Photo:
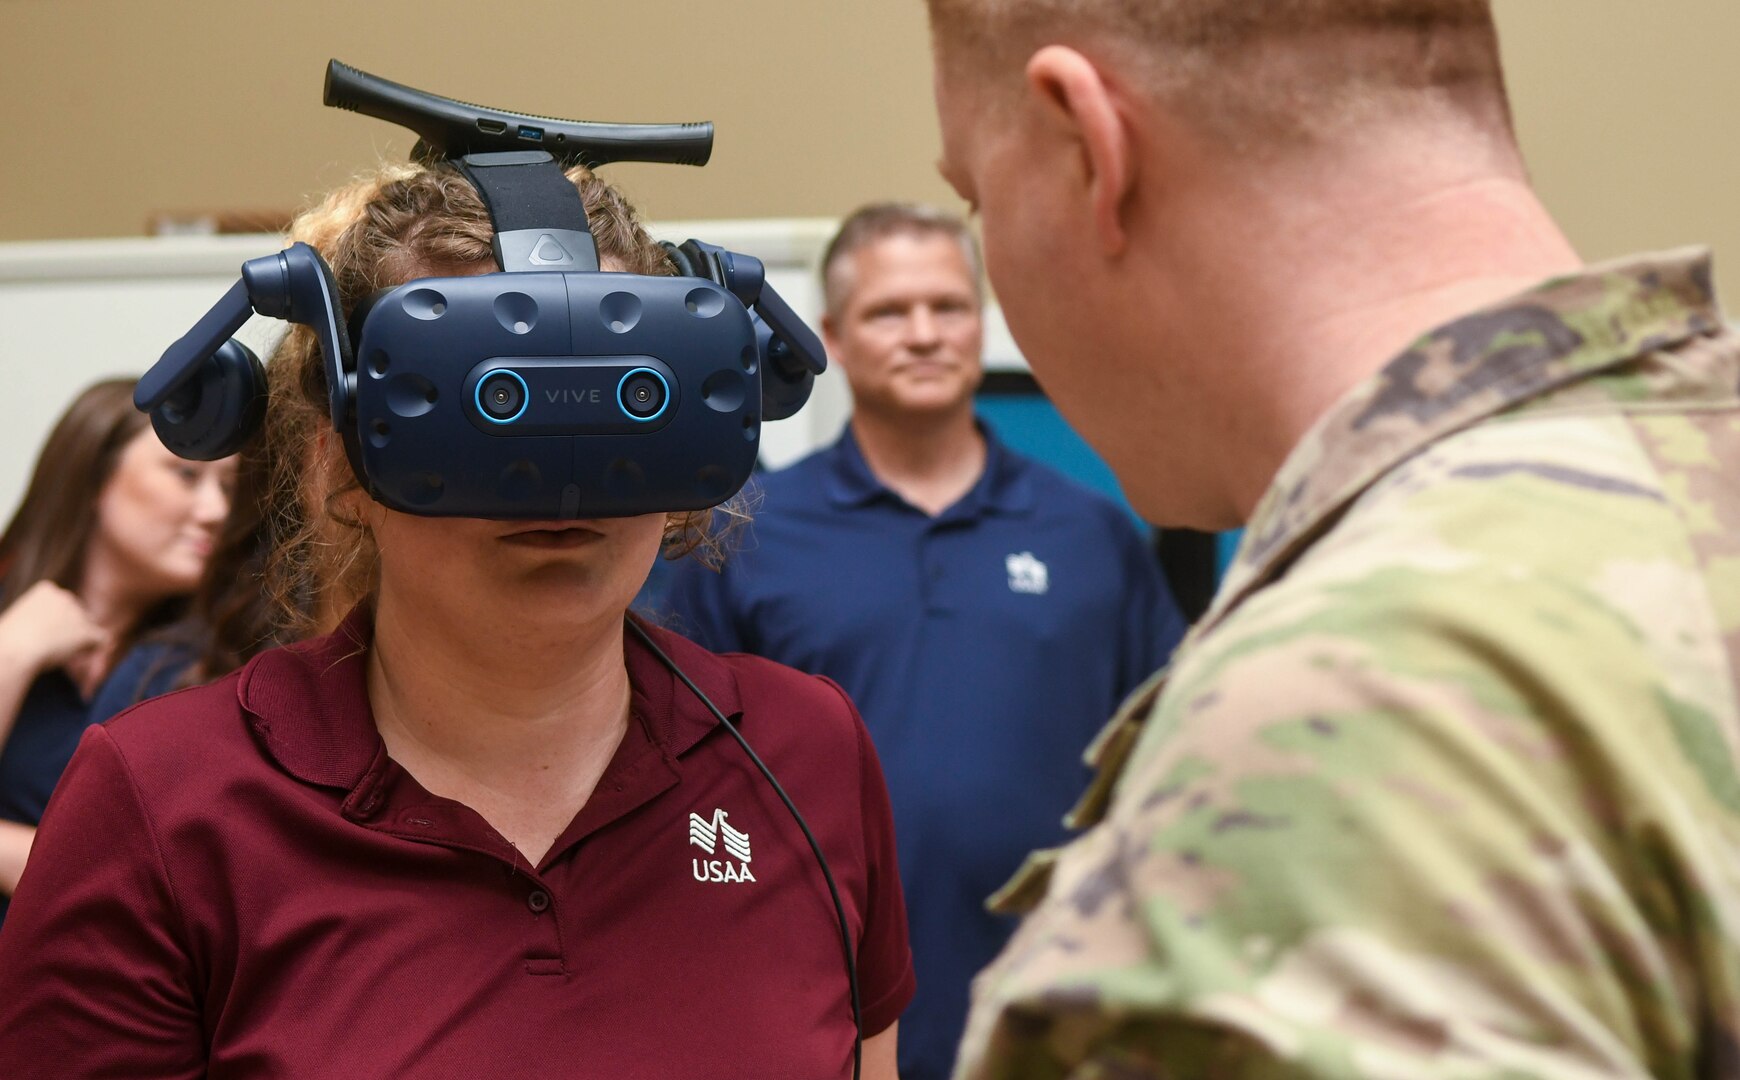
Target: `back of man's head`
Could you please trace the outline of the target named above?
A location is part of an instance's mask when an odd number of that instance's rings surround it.
[[[972,67],[975,75],[1017,86],[1024,61],[1039,47],[1055,42],[1116,59],[1146,90],[1205,131],[1248,150],[1271,150],[1352,132],[1366,124],[1425,110],[1455,110],[1509,138],[1510,121],[1489,0],[928,0],[940,64],[946,68]]]

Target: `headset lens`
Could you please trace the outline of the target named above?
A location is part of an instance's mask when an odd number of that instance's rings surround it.
[[[643,419],[655,416],[664,408],[667,396],[665,384],[658,376],[650,372],[642,371],[633,373],[623,381],[620,392],[620,402],[623,409],[632,416]]]
[[[514,419],[521,411],[525,402],[523,385],[517,377],[510,373],[500,372],[486,378],[478,396],[479,403],[486,414],[499,422]]]

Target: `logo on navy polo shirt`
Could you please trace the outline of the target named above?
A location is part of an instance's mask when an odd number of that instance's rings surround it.
[[[756,880],[750,870],[751,850],[748,834],[733,827],[727,822],[728,812],[716,807],[710,821],[693,812],[689,816],[689,843],[701,848],[709,855],[717,854],[723,848],[724,859],[692,859],[692,874],[698,882],[752,882]]]
[[[1044,595],[1049,589],[1049,575],[1047,566],[1029,551],[1008,555],[1005,560],[1009,587],[1013,592],[1034,595]]]

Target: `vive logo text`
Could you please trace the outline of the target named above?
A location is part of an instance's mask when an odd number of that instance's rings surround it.
[[[589,390],[561,389],[557,390],[545,390],[546,400],[551,403],[598,404],[602,402],[602,392],[597,388]]]

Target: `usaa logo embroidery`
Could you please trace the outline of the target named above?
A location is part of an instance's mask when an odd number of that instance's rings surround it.
[[[1005,562],[1009,587],[1013,592],[1032,595],[1044,595],[1049,589],[1048,567],[1028,550],[1020,553],[1007,555]]]
[[[752,882],[756,880],[750,868],[751,854],[750,841],[747,833],[736,829],[727,822],[727,811],[716,808],[710,821],[693,812],[689,816],[689,840],[692,845],[700,847],[709,855],[715,855],[722,846],[726,859],[692,859],[692,872],[695,880],[705,882]]]

